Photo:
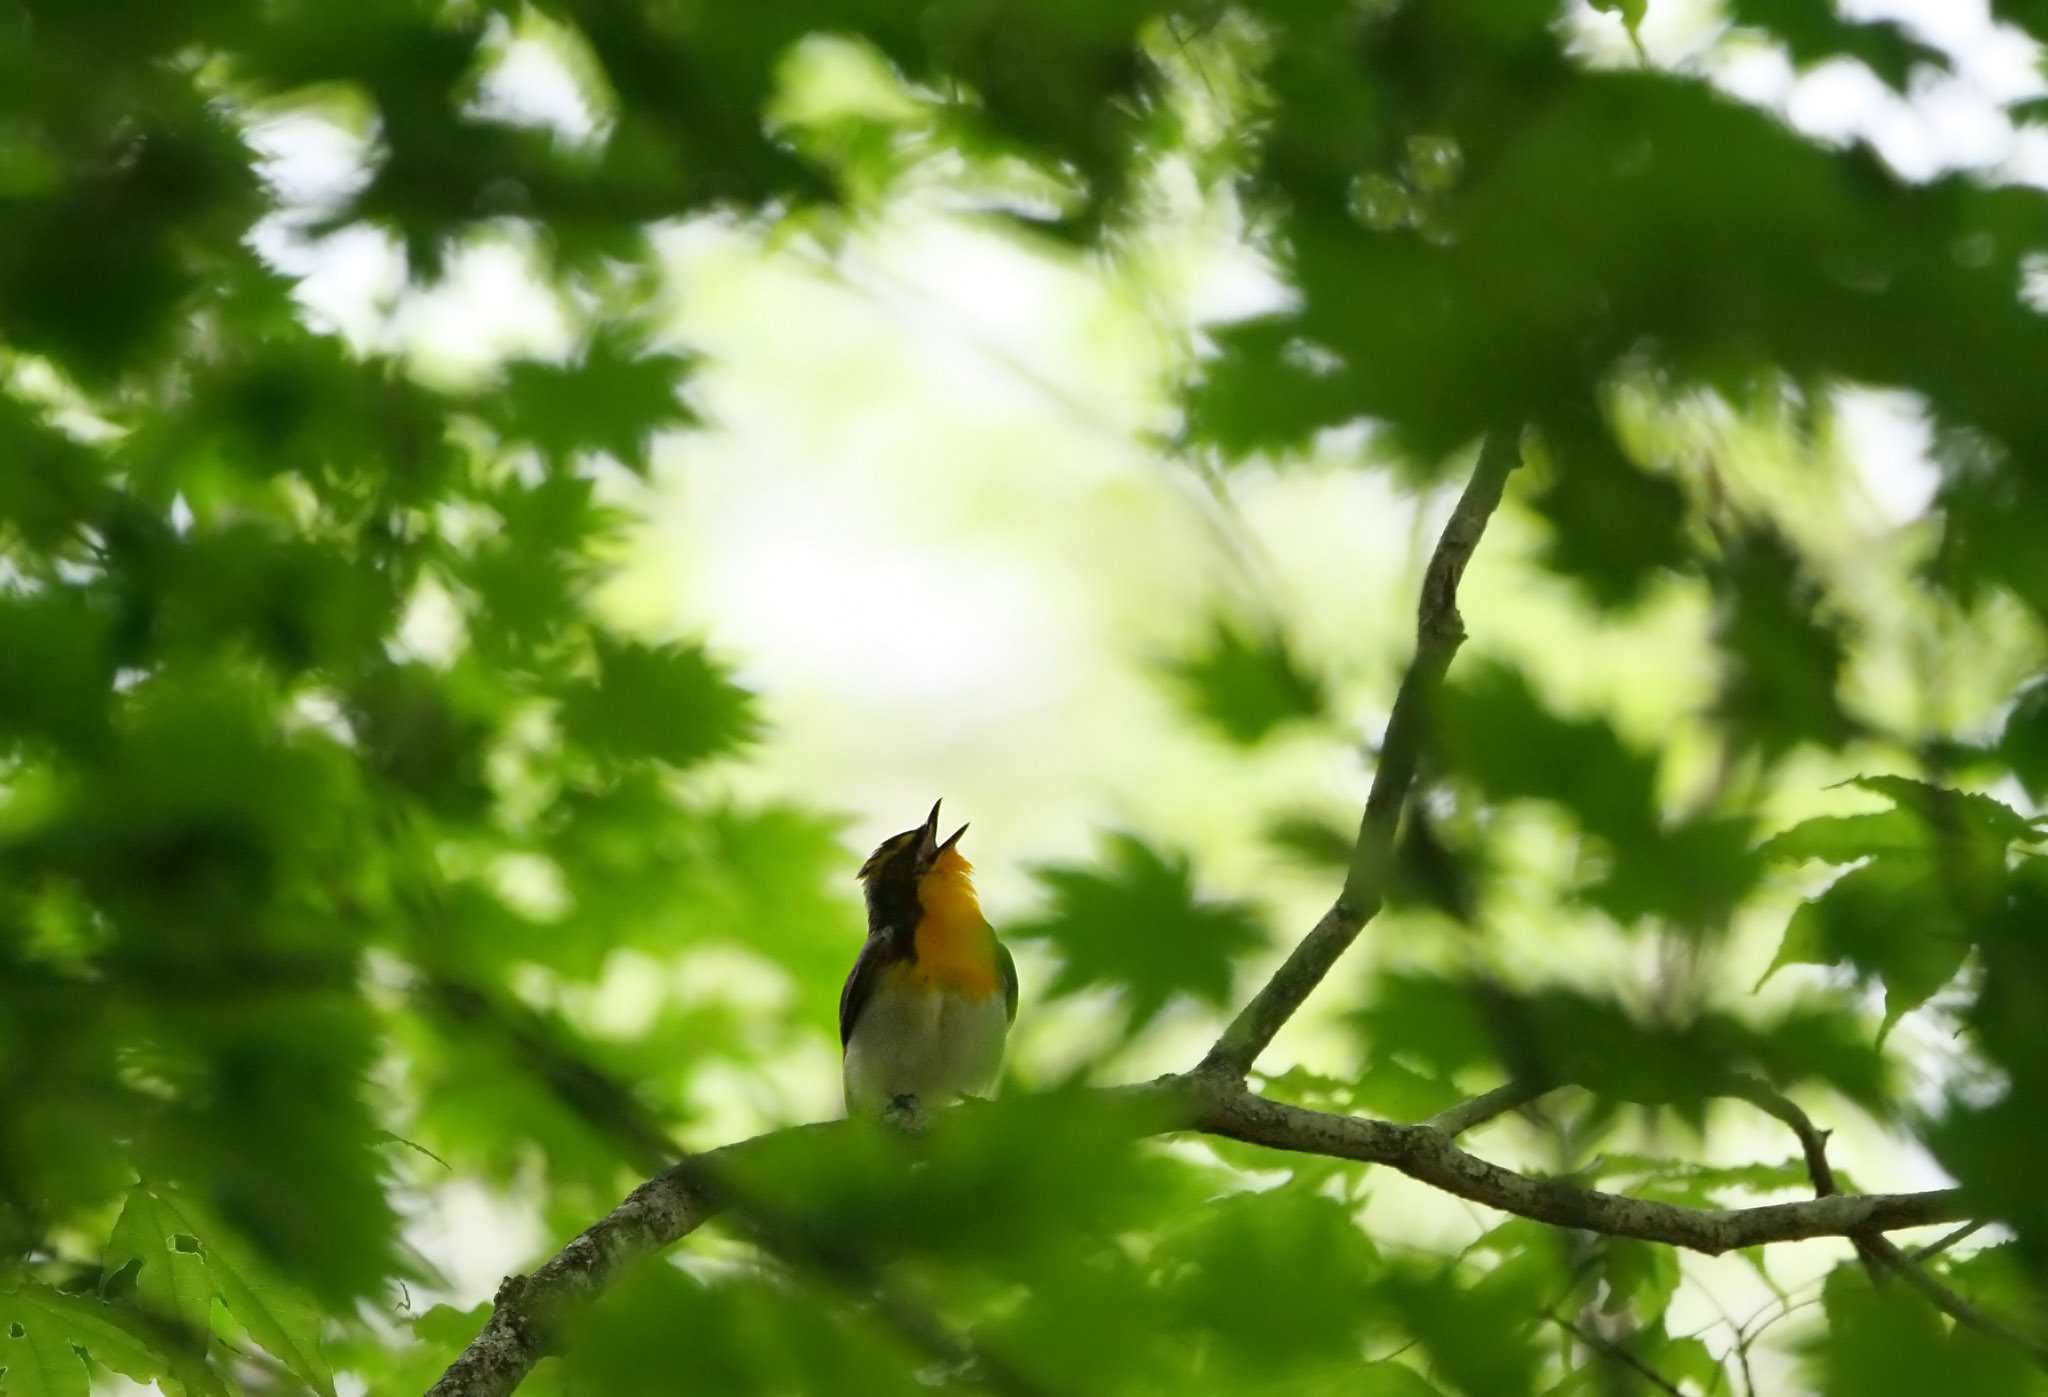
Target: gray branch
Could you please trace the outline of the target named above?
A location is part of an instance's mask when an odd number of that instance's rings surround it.
[[[1486,436],[1473,474],[1436,544],[1420,589],[1416,649],[1396,695],[1344,883],[1335,902],[1212,1046],[1199,1071],[1241,1081],[1278,1031],[1301,1006],[1379,908],[1399,820],[1421,756],[1430,709],[1465,632],[1456,599],[1466,567],[1500,501],[1508,475],[1520,461],[1519,427],[1502,427]]]
[[[1510,1083],[1455,1104],[1429,1118],[1423,1124],[1439,1130],[1453,1138],[1531,1103],[1555,1087]]]
[[[1312,1111],[1263,1098],[1212,1074],[1194,1073],[1096,1092],[1097,1100],[1124,1106],[1141,1129],[1156,1134],[1193,1131],[1283,1150],[1381,1164],[1459,1197],[1554,1225],[1675,1245],[1709,1254],[1766,1243],[1873,1232],[1959,1220],[1968,1214],[1959,1191],[1831,1196],[1797,1203],[1730,1209],[1697,1209],[1639,1199],[1522,1175],[1460,1150],[1443,1129]],[[802,1134],[813,1150],[830,1150],[857,1126],[841,1121],[791,1127],[692,1157],[657,1175],[528,1277],[507,1278],[489,1322],[431,1390],[427,1397],[506,1397],[547,1352],[564,1316],[598,1295],[627,1264],[671,1245],[719,1212],[729,1198],[720,1176]],[[970,1103],[937,1113],[971,1127],[964,1114],[1003,1111],[1001,1103]]]
[[[1206,1132],[1274,1148],[1382,1164],[1459,1197],[1552,1225],[1669,1244],[1711,1255],[1754,1245],[1955,1221],[1968,1215],[1960,1190],[1949,1189],[1907,1194],[1836,1195],[1802,1202],[1731,1209],[1701,1209],[1648,1201],[1519,1174],[1459,1149],[1443,1130],[1311,1111],[1242,1092],[1211,1092],[1197,1127]]]
[[[2048,1372],[2048,1341],[2023,1330],[2002,1317],[1971,1303],[1928,1271],[1921,1258],[1983,1225],[1981,1220],[1950,1234],[1922,1253],[1910,1253],[1872,1230],[1851,1236],[1874,1281],[1887,1271],[1898,1275],[1927,1300],[1962,1325],[2022,1350],[2034,1365]],[[1746,1078],[1737,1094],[1786,1124],[1798,1136],[1817,1197],[1836,1194],[1838,1186],[1824,1152],[1827,1132],[1817,1129],[1800,1106],[1762,1082]]]

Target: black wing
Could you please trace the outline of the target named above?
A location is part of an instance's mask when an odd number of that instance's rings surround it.
[[[900,957],[892,937],[886,931],[868,936],[843,987],[840,1001],[839,1022],[843,1050],[849,1041],[855,1023],[888,966]]]
[[[1019,984],[1013,958],[1006,946],[997,940],[996,945],[999,971],[1005,997],[1007,1021],[1013,1024],[1017,1013],[1019,994]]]

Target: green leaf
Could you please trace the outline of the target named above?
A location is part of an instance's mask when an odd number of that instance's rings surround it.
[[[1658,916],[1682,930],[1711,935],[1721,931],[1757,882],[1761,868],[1751,845],[1753,834],[1748,818],[1698,815],[1673,825],[1640,831],[1636,838],[1616,848],[1603,874],[1580,891],[1580,896],[1624,924]]]
[[[2015,842],[2033,843],[2048,837],[2036,824],[1996,799],[1897,776],[1856,777],[1843,784],[1883,795],[1894,804],[1892,810],[1867,814],[1815,817],[1766,841],[1759,851],[1765,858],[1850,864],[1865,858],[1891,858],[1903,864],[1916,860],[1942,862],[1944,877],[1973,884],[2002,870],[2008,846]]]
[[[1600,1272],[1606,1291],[1601,1307],[1607,1315],[1629,1314],[1639,1327],[1659,1326],[1680,1281],[1677,1253],[1669,1246],[1607,1236],[1598,1243]]]
[[[2038,802],[2048,797],[2048,680],[2036,680],[2022,692],[2008,715],[2002,731],[1998,751],[2031,798]]]
[[[1767,859],[1797,862],[1812,860],[1839,865],[1853,864],[1874,856],[1897,855],[1923,855],[1928,852],[1929,832],[1924,821],[1907,811],[1897,808],[1888,811],[1842,816],[1823,816],[1809,819],[1765,841],[1758,852]]]
[[[1819,897],[1802,904],[1791,919],[1765,979],[1787,963],[1852,964],[1862,973],[1883,983],[1886,991],[1886,1027],[1933,995],[1958,972],[1971,947],[1967,926],[1938,887],[1932,884],[1925,864],[1880,859],[1843,875]]]
[[[1741,743],[1754,745],[1770,761],[1804,742],[1837,749],[1858,730],[1842,707],[1838,691],[1849,639],[1842,621],[1826,613],[1816,582],[1788,542],[1775,529],[1753,526],[1730,540],[1714,575],[1719,603],[1715,639],[1728,665],[1717,708]]]
[[[1354,1352],[1367,1314],[1359,1299],[1369,1295],[1382,1270],[1377,1253],[1346,1205],[1293,1184],[1259,1193],[1241,1193],[1210,1203],[1163,1246],[1159,1260],[1165,1273],[1175,1277],[1170,1298],[1177,1313],[1196,1332],[1210,1336],[1252,1373],[1280,1352],[1291,1362]]]
[[[334,1397],[333,1374],[321,1350],[322,1314],[310,1298],[281,1281],[240,1245],[223,1225],[198,1218],[193,1203],[162,1195],[158,1201],[162,1214],[189,1233],[202,1239],[201,1251],[208,1273],[229,1314],[257,1344],[323,1397]]]
[[[676,767],[688,767],[740,748],[760,730],[752,695],[731,682],[727,670],[698,645],[658,645],[601,639],[596,642],[597,674],[594,681],[577,681],[564,692],[561,717],[566,734],[592,751],[616,760],[650,757]]]
[[[1341,873],[1349,868],[1357,835],[1357,820],[1352,814],[1337,819],[1310,809],[1278,812],[1267,819],[1262,832],[1266,841],[1301,867],[1312,871]]]
[[[2043,1297],[2039,1272],[2029,1267],[2021,1243],[2010,1241],[1990,1245],[1960,1257],[1951,1251],[1931,1263],[1940,1278],[1974,1304],[2005,1316],[2040,1316]]]
[[[135,1302],[151,1317],[174,1326],[197,1344],[210,1332],[211,1309],[217,1287],[205,1263],[200,1242],[178,1214],[145,1185],[137,1185],[129,1191],[103,1255],[103,1270],[109,1276],[117,1275],[132,1262],[140,1266],[134,1277]]]
[[[1782,1085],[1820,1081],[1873,1108],[1884,1099],[1887,1073],[1861,1022],[1848,1013],[1808,1006],[1753,1023],[1722,1012],[1698,1012],[1668,1019],[1646,1016],[1610,999],[1561,986],[1520,993],[1483,980],[1459,981],[1414,974],[1385,974],[1375,981],[1367,1005],[1350,1016],[1370,1050],[1393,1052],[1446,1080],[1483,1066],[1522,1082],[1578,1085],[1606,1099],[1674,1107],[1699,1120],[1709,1102],[1727,1094],[1731,1073],[1750,1072]]]
[[[1822,1292],[1827,1328],[1805,1345],[1807,1371],[1828,1394],[1905,1393],[1936,1390],[1971,1397],[2038,1392],[2040,1380],[2020,1348],[1986,1337],[1963,1325],[1949,1327],[1939,1312],[1922,1297],[1897,1286],[1874,1288],[1867,1274],[1853,1262],[1844,1262],[1830,1272]]]
[[[0,1293],[0,1367],[6,1368],[6,1392],[12,1397],[47,1394],[51,1397],[88,1397],[88,1359],[140,1384],[172,1376],[176,1364],[153,1349],[133,1325],[112,1306],[33,1283],[22,1283],[12,1290]]]
[[[1946,72],[1952,66],[1947,53],[1914,37],[1907,26],[1892,20],[1851,20],[1842,17],[1832,0],[1731,0],[1727,13],[1736,24],[1762,29],[1784,41],[1793,63],[1802,70],[1843,56],[1860,60],[1897,93],[1906,93],[1913,70],[1924,66]]]
[[[321,1351],[322,1314],[309,1298],[283,1283],[245,1251],[225,1226],[207,1216],[196,1202],[144,1184],[130,1190],[105,1252],[105,1274],[116,1275],[133,1261],[140,1264],[134,1278],[134,1299],[147,1315],[176,1324],[199,1342],[210,1332],[213,1300],[221,1299],[229,1315],[258,1345],[324,1397],[333,1397],[333,1378]]]
[[[1321,680],[1301,668],[1282,633],[1275,629],[1259,631],[1243,627],[1218,614],[1211,617],[1209,632],[1191,653],[1165,666],[1191,713],[1240,746],[1253,747],[1289,723],[1312,722],[1325,716],[1328,698]]]
[[[332,1351],[337,1366],[361,1382],[368,1393],[411,1393],[428,1391],[483,1327],[492,1312],[491,1303],[484,1302],[465,1311],[446,1305],[436,1305],[415,1316],[398,1316],[399,1336],[395,1342],[360,1325],[339,1329]],[[549,1374],[545,1366],[521,1384],[520,1392]]]
[[[1420,1071],[1402,1062],[1397,1055],[1376,1054],[1352,1085],[1352,1096],[1358,1106],[1385,1119],[1410,1122],[1423,1120],[1463,1099],[1463,1095],[1449,1079]]]
[[[1186,855],[1159,850],[1135,835],[1119,833],[1103,840],[1101,868],[1048,864],[1032,871],[1049,898],[1039,916],[1006,929],[1010,937],[1047,942],[1060,958],[1060,968],[1047,994],[1055,997],[1100,987],[1123,993],[1126,1034],[1138,1033],[1175,995],[1185,994],[1220,1007],[1229,1000],[1236,960],[1266,943],[1266,933],[1248,904],[1199,897]]]
[[[115,659],[108,620],[80,598],[59,594],[34,597],[0,596],[0,742],[8,746],[29,735],[46,738],[66,747],[89,751],[105,734],[112,706]]]
[[[1496,800],[1539,800],[1562,806],[1602,842],[1580,896],[1627,925],[1655,915],[1696,934],[1718,932],[1759,876],[1746,818],[1703,813],[1667,827],[1658,810],[1656,757],[1627,741],[1604,719],[1563,717],[1551,711],[1520,672],[1496,662],[1465,669],[1440,692],[1432,735],[1442,769]]]
[[[1662,1321],[1607,1338],[1611,1348],[1618,1349],[1672,1390],[1709,1394],[1724,1390],[1729,1376],[1701,1339],[1694,1337],[1672,1337]],[[1624,1370],[1616,1355],[1579,1343],[1576,1349],[1581,1361],[1566,1380],[1550,1390],[1545,1397],[1566,1397],[1570,1394],[1601,1394],[1616,1391],[1616,1375]],[[1651,1390],[1644,1383],[1631,1383],[1630,1392]],[[1680,1387],[1689,1380],[1694,1386]]]
[[[1441,1391],[1413,1369],[1394,1360],[1367,1363],[1358,1368],[1347,1389],[1361,1397],[1441,1397]]]
[[[1591,0],[1592,8],[1598,12],[1619,14],[1632,33],[1639,27],[1646,15],[1648,0]]]
[[[1479,841],[1469,819],[1464,821],[1457,837],[1448,839],[1443,832],[1446,825],[1428,814],[1426,798],[1417,798],[1406,811],[1385,881],[1384,905],[1397,911],[1413,906],[1427,907],[1468,926],[1477,919],[1480,890],[1486,877],[1486,846]]]
[[[1728,1194],[1767,1195],[1811,1186],[1811,1177],[1801,1156],[1777,1162],[1722,1166],[1616,1151],[1604,1151],[1590,1173],[1594,1178],[1611,1181],[1633,1195],[1693,1207],[1731,1207]],[[1837,1184],[1844,1192],[1854,1190],[1838,1169]]]
[[[1654,1370],[1676,1383],[1690,1380],[1701,1393],[1717,1393],[1729,1379],[1723,1360],[1716,1357],[1701,1338],[1688,1336],[1667,1336],[1647,1353],[1647,1360]]]
[[[1469,1287],[1461,1286],[1451,1267],[1429,1272],[1417,1266],[1383,1289],[1390,1306],[1427,1355],[1432,1374],[1452,1391],[1471,1397],[1507,1396],[1534,1391],[1538,1364],[1531,1321],[1555,1297],[1555,1273],[1549,1268],[1502,1264]],[[1486,1333],[1486,1343],[1472,1343],[1473,1333]]]
[[[1760,851],[1765,857],[1844,864],[1868,858],[1796,910],[1759,985],[1787,964],[1847,964],[1886,987],[1886,1028],[1951,981],[1969,954],[1989,913],[2005,896],[2007,851],[2011,843],[2037,841],[2043,833],[2018,812],[1991,798],[1897,776],[1866,776],[1844,783],[1888,798],[1894,809],[1874,814],[1818,817],[1768,840]]]
[[[1671,480],[1645,471],[1623,453],[1599,413],[1589,407],[1575,414],[1555,414],[1544,424],[1545,445],[1553,459],[1550,477],[1529,503],[1551,526],[1551,538],[1543,559],[1548,568],[1579,583],[1590,600],[1602,610],[1633,606],[1656,576],[1687,564],[1691,555],[1683,531],[1686,501]]]
[[[0,1359],[5,1365],[6,1390],[10,1397],[89,1397],[89,1381],[85,1363],[62,1326],[36,1310],[16,1303],[5,1306],[5,1329],[0,1331]]]
[[[1434,735],[1446,768],[1461,779],[1472,781],[1496,800],[1539,799],[1566,805],[1586,828],[1623,847],[1658,827],[1654,758],[1629,746],[1604,719],[1559,717],[1548,709],[1522,674],[1496,662],[1467,667],[1441,692]]]
[[[1215,336],[1223,353],[1203,366],[1199,381],[1187,389],[1186,441],[1214,447],[1230,460],[1241,460],[1261,452],[1295,452],[1307,447],[1318,432],[1356,419],[1361,414],[1355,381],[1345,365],[1328,351],[1311,345],[1293,317],[1271,317],[1219,328]]]
[[[1847,784],[1888,798],[1900,809],[1915,812],[1941,835],[1954,831],[1975,838],[1995,840],[2001,843],[2048,838],[2034,824],[2004,803],[1985,795],[1957,790],[1897,775],[1853,777]]]
[[[2009,592],[2029,607],[2037,618],[2048,618],[2048,554],[2031,546],[2027,523],[2048,505],[2048,492],[2031,472],[2016,470],[2007,450],[1981,432],[1952,423],[1938,423],[1932,452],[1945,472],[1935,501],[1941,523],[1937,552],[1924,571],[1958,599],[1971,604],[1995,588]]]
[[[646,351],[624,332],[608,330],[595,334],[568,365],[519,360],[506,368],[502,386],[486,398],[482,412],[509,443],[531,444],[558,466],[565,466],[581,451],[604,451],[639,474],[646,474],[652,438],[661,431],[692,425],[696,420],[679,397],[679,384],[692,364],[688,356]]]

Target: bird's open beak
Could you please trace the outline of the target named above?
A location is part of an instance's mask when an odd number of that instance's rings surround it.
[[[938,846],[937,852],[942,853],[953,848],[968,829],[968,825],[964,824]]]
[[[941,800],[935,802],[919,833],[917,848],[917,861],[920,867],[936,857],[940,846],[937,841],[937,830]]]

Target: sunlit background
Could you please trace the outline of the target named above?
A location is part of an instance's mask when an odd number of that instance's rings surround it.
[[[1290,859],[1260,834],[1277,812],[1355,813],[1412,633],[1414,584],[1450,497],[1356,465],[1375,450],[1368,433],[1332,435],[1307,457],[1220,470],[1176,450],[1173,386],[1203,355],[1203,327],[1284,303],[1288,293],[1245,242],[1236,211],[1169,184],[1153,221],[1113,260],[1030,239],[959,207],[935,178],[853,227],[710,218],[662,232],[664,337],[702,359],[686,390],[703,426],[662,439],[649,485],[619,474],[610,493],[637,521],[604,598],[611,615],[651,636],[704,636],[760,696],[775,739],[716,778],[750,800],[789,796],[842,813],[846,892],[861,853],[945,798],[998,929],[1032,910],[1031,866],[1087,856],[1102,831],[1127,828],[1189,851],[1205,891],[1260,903],[1285,935],[1304,931],[1334,891],[1330,875]],[[1905,581],[1927,543],[1928,427],[1910,396],[1848,390],[1815,425],[1699,405],[1635,403],[1626,428],[1650,453],[1713,459],[1735,496],[1772,505],[1873,642],[1847,685],[1852,706],[1903,731],[1982,730],[2031,659],[2018,618],[1987,610],[1966,635],[1933,626]],[[1659,0],[1633,49],[1616,14],[1578,13],[1578,41],[1595,61],[1693,70],[1828,142],[1864,138],[1909,179],[1963,167],[1995,180],[2048,184],[2048,128],[2015,129],[2000,104],[2044,90],[2036,46],[1967,0],[1854,5],[1855,13],[1903,17],[1956,63],[1902,97],[1846,61],[1798,74],[1779,50],[1727,34],[1712,7]],[[503,357],[570,354],[574,322],[535,275],[531,234],[510,225],[453,258],[445,286],[409,291],[397,244],[363,227],[315,238],[306,226],[362,173],[363,147],[346,120],[294,110],[259,131],[292,210],[265,229],[265,252],[297,274],[307,310],[357,344],[402,348],[432,379],[487,383]],[[1625,620],[1592,617],[1535,558],[1542,527],[1509,499],[1466,580],[1467,658],[1506,655],[1543,680],[1564,711],[1601,711],[1637,740],[1666,748],[1676,804],[1715,777],[1692,722],[1713,697],[1706,594],[1675,580]],[[1282,623],[1297,655],[1337,696],[1331,725],[1299,725],[1247,754],[1186,722],[1166,668],[1213,611]],[[1576,855],[1534,817],[1506,827],[1514,860],[1491,908],[1486,956],[1510,975],[1536,981],[1559,959],[1641,972],[1655,949],[1549,904],[1545,879]],[[448,1279],[447,1300],[468,1307],[547,1244],[532,1199],[457,1182],[427,1191],[411,1238]],[[621,954],[580,1014],[599,1032],[631,1036],[666,994],[729,996],[761,1016],[790,1011],[772,956],[720,951],[669,964]],[[839,1110],[835,1025],[822,1023],[757,1082],[695,1081],[701,1144]],[[1449,964],[1476,953],[1448,923],[1413,913],[1380,919],[1266,1064],[1356,1065],[1341,1020],[1349,986],[1374,964]],[[575,144],[601,132],[606,115],[556,34],[505,31],[499,65],[477,100]],[[1031,994],[1049,967],[1020,946],[1025,1001],[1011,1055],[1015,1079],[1046,1081],[1113,1047],[1106,1006],[1084,997],[1047,1010]],[[784,117],[895,101],[889,76],[852,46],[820,38],[790,57]],[[1794,966],[1756,990],[1802,884],[1739,926],[1713,999],[1767,1001],[1820,970]],[[1379,1236],[1459,1239],[1483,1226],[1466,1204],[1381,1173],[1370,1217]],[[1672,1332],[1751,1312],[1770,1295],[1746,1261],[1689,1259]],[[1945,1181],[1931,1162],[1843,1113],[1835,1157],[1862,1189],[1925,1187]],[[1185,1065],[1218,1026],[1211,1010],[1180,1003],[1114,1067],[1133,1078]],[[1774,813],[1786,821],[1858,800],[1828,787],[1857,769],[1810,757],[1781,784],[1811,797]],[[451,605],[429,593],[415,601],[405,643],[428,658],[450,642]],[[1822,1273],[1844,1247],[1819,1242],[1772,1251],[1772,1272],[1788,1289]],[[1715,1135],[1730,1161],[1785,1152],[1767,1120]],[[1928,1083],[1942,1079],[1954,1048],[1906,1023],[1898,1033]],[[1540,1147],[1535,1133],[1504,1121],[1475,1147],[1505,1160]],[[1977,657],[1954,683],[1940,647],[1961,645]]]

